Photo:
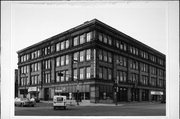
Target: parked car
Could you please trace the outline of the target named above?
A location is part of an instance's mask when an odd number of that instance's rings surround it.
[[[59,107],[63,107],[63,109],[66,109],[66,105],[67,107],[66,102],[66,96],[62,96],[60,95],[58,96],[54,96],[53,99],[53,104],[54,110]]]
[[[37,103],[35,101],[31,100],[28,98],[15,98],[15,106],[23,106],[21,107],[26,106],[30,106],[35,107],[33,106]]]

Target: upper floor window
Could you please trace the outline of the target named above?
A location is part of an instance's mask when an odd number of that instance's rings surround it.
[[[87,42],[89,42],[92,38],[92,32],[88,32],[87,35]]]
[[[81,80],[84,79],[84,73],[85,75],[84,68],[80,68],[80,78]]]
[[[99,60],[102,60],[102,50],[99,49]]]
[[[69,55],[66,55],[66,65],[70,64],[69,63]]]
[[[77,46],[78,45],[78,41],[79,37],[77,35],[75,38],[74,36],[73,42],[73,46]]]
[[[69,48],[69,40],[66,40],[65,43],[66,46],[65,47],[66,49]]]
[[[103,50],[103,54],[104,58],[103,56],[104,61],[108,62],[107,61],[107,52]]]
[[[89,50],[86,50],[86,60],[90,60],[91,58],[91,49],[87,49]]]
[[[50,60],[45,60],[45,69],[50,69]]]
[[[80,44],[86,43],[85,42],[85,34],[81,34],[83,35],[80,35]]]
[[[56,46],[56,51],[59,51],[60,49],[60,43],[57,43]]]
[[[103,74],[102,67],[99,67],[99,78],[100,78],[104,77],[102,76]]]
[[[82,51],[80,51],[80,62],[83,62],[84,61],[84,57],[85,55],[84,50]]]
[[[61,56],[61,65],[62,67],[65,63],[65,56]]]
[[[102,33],[98,33],[98,37],[99,41],[101,41],[102,43],[103,38]]]
[[[86,78],[89,79],[91,74],[91,69],[92,68],[88,67],[86,69]]]
[[[111,64],[112,60],[112,53],[108,52],[108,62],[110,62]]]
[[[61,50],[64,50],[65,48],[65,41],[62,41],[61,44]]]
[[[73,80],[76,81],[77,79],[77,69],[74,69],[73,72]]]
[[[107,44],[108,40],[106,35],[104,33],[103,35],[103,39],[104,41],[103,42]]]
[[[112,80],[112,70],[110,69],[108,69],[108,80]]]
[[[109,35],[108,37],[108,44],[111,45],[112,45],[112,39]]]
[[[73,58],[73,60],[77,61],[78,59],[78,52],[75,52]],[[76,61],[75,63],[77,63]]]

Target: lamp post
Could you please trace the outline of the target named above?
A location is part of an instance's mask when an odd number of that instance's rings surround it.
[[[117,106],[118,105],[117,100],[117,94],[118,90],[117,81],[114,81],[114,87],[113,85],[115,97],[114,101],[115,99],[115,105]]]
[[[79,81],[78,77],[79,71],[79,67],[78,60],[74,60],[72,61],[77,63],[77,105],[79,105]]]
[[[26,97],[26,85],[27,83],[23,83],[25,84],[24,87],[25,85],[24,89],[25,87],[24,92],[24,97]],[[24,73],[22,73],[23,77],[26,77],[26,74]],[[27,80],[25,81],[27,82]]]

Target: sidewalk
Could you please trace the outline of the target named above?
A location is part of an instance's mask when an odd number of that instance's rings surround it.
[[[68,102],[67,101],[67,105],[71,106],[119,106],[130,105],[128,106],[133,105],[138,105],[153,104],[162,104],[159,102],[121,102],[117,104],[119,105],[115,105],[115,103],[108,104],[104,103],[87,103],[79,102],[79,105],[77,105],[77,102],[75,101],[70,102],[72,103]],[[54,102],[52,101],[41,101],[40,103],[52,104]]]

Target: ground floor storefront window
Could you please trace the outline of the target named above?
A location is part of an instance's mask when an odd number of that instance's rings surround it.
[[[144,89],[143,91],[142,89],[142,101],[148,101],[149,99],[149,90]]]
[[[117,94],[117,101],[119,102],[123,101],[127,101],[127,88],[121,87],[120,86]]]

